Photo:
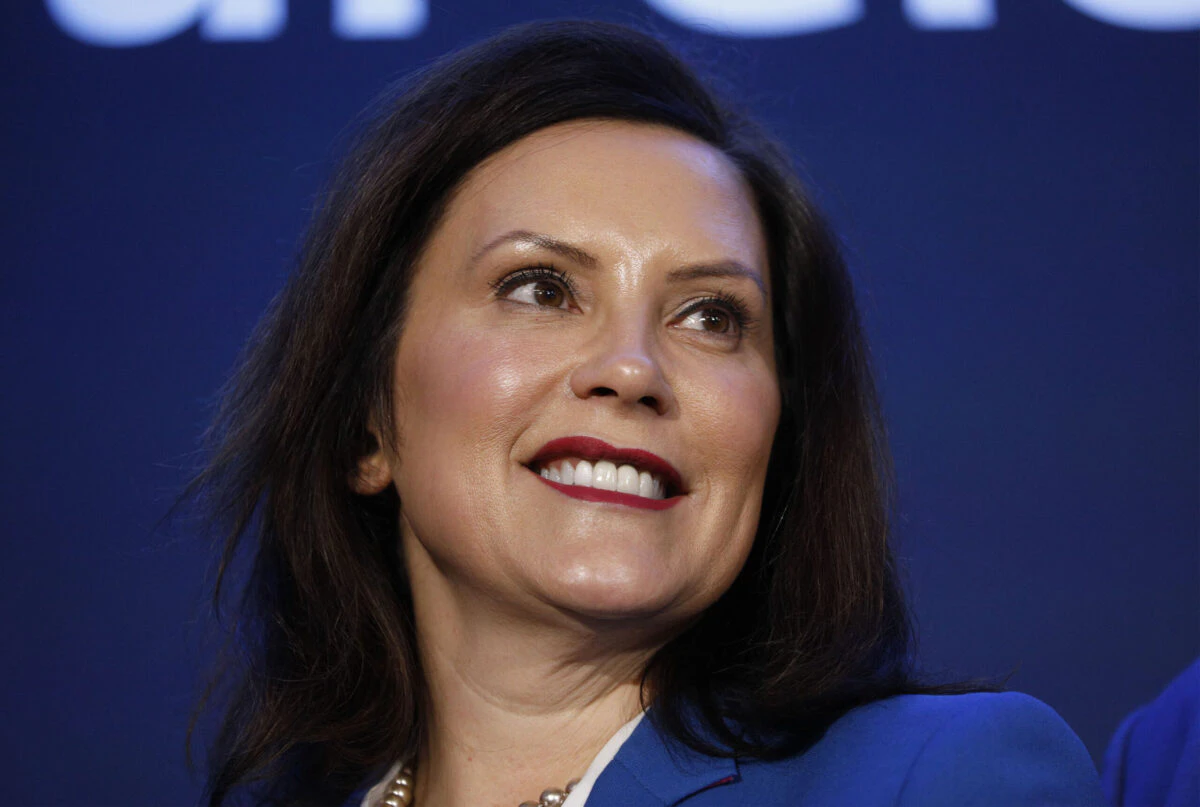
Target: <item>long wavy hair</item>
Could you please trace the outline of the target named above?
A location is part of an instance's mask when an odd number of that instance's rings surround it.
[[[777,372],[782,400],[755,543],[736,582],[697,622],[658,651],[643,675],[643,697],[661,730],[706,753],[774,757],[801,749],[850,707],[897,693],[927,691],[912,675],[910,622],[889,545],[890,465],[867,350],[850,280],[835,238],[798,182],[784,151],[741,111],[720,100],[686,63],[655,37],[615,24],[569,21],[522,25],[441,59],[385,94],[336,172],[317,210],[295,272],[254,333],[214,420],[207,463],[188,491],[218,523],[224,546],[213,599],[219,615],[231,593],[234,614],[214,677],[196,713],[218,717],[208,745],[208,804],[224,805],[240,794],[259,804],[338,804],[396,759],[415,756],[427,711],[406,573],[398,551],[400,498],[393,487],[376,496],[356,495],[348,483],[362,457],[376,448],[368,428],[373,413],[391,411],[392,364],[414,265],[452,192],[482,160],[534,131],[576,118],[613,119],[670,126],[720,150],[740,171],[751,189],[768,242]],[[244,557],[244,574],[231,572]]]

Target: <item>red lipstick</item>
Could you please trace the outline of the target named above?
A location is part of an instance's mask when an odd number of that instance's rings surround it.
[[[605,502],[621,504],[633,507],[654,510],[664,510],[674,506],[681,500],[682,496],[674,496],[662,499],[652,499],[616,491],[611,491],[584,486],[568,485],[552,481],[540,476],[536,476],[540,481],[561,492],[572,497],[588,501]]]
[[[651,510],[664,510],[677,504],[685,493],[679,472],[666,460],[650,452],[638,449],[620,449],[596,438],[586,437],[564,437],[547,442],[527,464],[531,469],[564,457],[580,458],[593,463],[606,460],[617,465],[628,464],[658,476],[663,480],[666,496],[662,499],[651,499],[619,492],[553,482],[539,475],[541,481],[565,494],[582,500],[617,503]]]

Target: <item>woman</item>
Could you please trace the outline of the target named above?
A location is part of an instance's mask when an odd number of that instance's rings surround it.
[[[936,689],[916,682],[909,667],[909,625],[887,543],[887,455],[851,288],[834,241],[775,147],[743,116],[722,105],[659,41],[617,25],[570,22],[523,26],[444,59],[385,100],[329,190],[294,276],[254,338],[217,421],[213,461],[197,483],[230,531],[222,572],[245,543],[252,563],[231,648],[239,661],[219,683],[230,699],[210,756],[209,803],[224,804],[241,788],[261,803],[467,806],[568,803],[571,807],[652,804],[1100,803],[1097,776],[1079,742],[1050,709],[1024,696]]]

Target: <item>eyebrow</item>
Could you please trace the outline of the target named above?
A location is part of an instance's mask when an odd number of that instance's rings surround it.
[[[588,269],[595,269],[600,263],[596,257],[579,247],[544,234],[518,229],[506,233],[490,241],[473,255],[469,265],[473,268],[483,256],[492,250],[505,244],[520,244],[549,251]],[[755,282],[764,301],[769,297],[760,273],[735,260],[722,260],[717,262],[693,264],[671,270],[667,276],[669,282],[684,282],[702,278],[743,277]]]

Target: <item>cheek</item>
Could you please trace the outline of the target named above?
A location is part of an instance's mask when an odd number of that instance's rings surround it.
[[[706,557],[711,564],[709,584],[718,594],[730,585],[747,557],[756,534],[761,513],[761,501],[769,459],[780,412],[780,396],[773,372],[766,369],[737,368],[709,377],[707,389],[710,396],[703,410],[704,422],[696,434],[710,437],[696,448],[704,453],[706,466],[715,470],[709,489],[710,519],[705,533],[708,541]]]
[[[406,531],[411,531],[430,554],[462,572],[492,563],[499,544],[484,537],[506,535],[505,524],[514,516],[506,496],[507,476],[513,472],[512,443],[530,417],[541,382],[543,356],[504,334],[459,326],[450,320],[447,327],[413,329],[422,339],[402,344],[396,360],[395,411],[398,447],[393,476],[401,501]]]
[[[710,467],[721,468],[720,476],[730,485],[749,485],[738,492],[748,496],[758,495],[766,470],[780,412],[780,393],[773,374],[766,368],[731,368],[708,377],[698,411],[702,423],[696,434],[706,437],[704,452],[709,456]]]
[[[756,534],[761,507],[761,498],[781,405],[778,387],[772,370],[763,364],[730,365],[709,368],[691,373],[694,382],[687,391],[691,400],[692,427],[688,430],[691,454],[697,458],[696,467],[705,469],[700,491],[703,502],[703,521],[695,533],[697,550],[691,561],[705,566],[706,584],[713,592],[723,591],[740,570]]]
[[[756,374],[753,378],[743,380],[730,390],[730,399],[733,403],[733,411],[729,414],[735,426],[734,431],[752,468],[765,473],[779,418],[781,405],[779,388],[772,375]]]
[[[503,435],[512,436],[512,422],[528,411],[529,401],[539,387],[539,375],[544,372],[546,358],[509,335],[463,329],[448,329],[425,338],[412,351],[403,352],[397,365],[396,422],[412,424],[412,435],[401,434],[410,441],[422,441],[433,433],[453,432],[456,437],[452,442],[469,445],[484,441],[490,446]]]
[[[423,538],[449,551],[466,535],[502,537],[508,533],[504,525],[515,516],[508,495],[512,475],[519,470],[513,454],[514,442],[532,420],[552,385],[556,350],[513,331],[476,326],[450,317],[429,317],[411,332],[421,338],[401,344],[396,363],[395,416],[399,457],[392,474],[408,521]],[[461,547],[475,546],[477,542],[467,541]]]

